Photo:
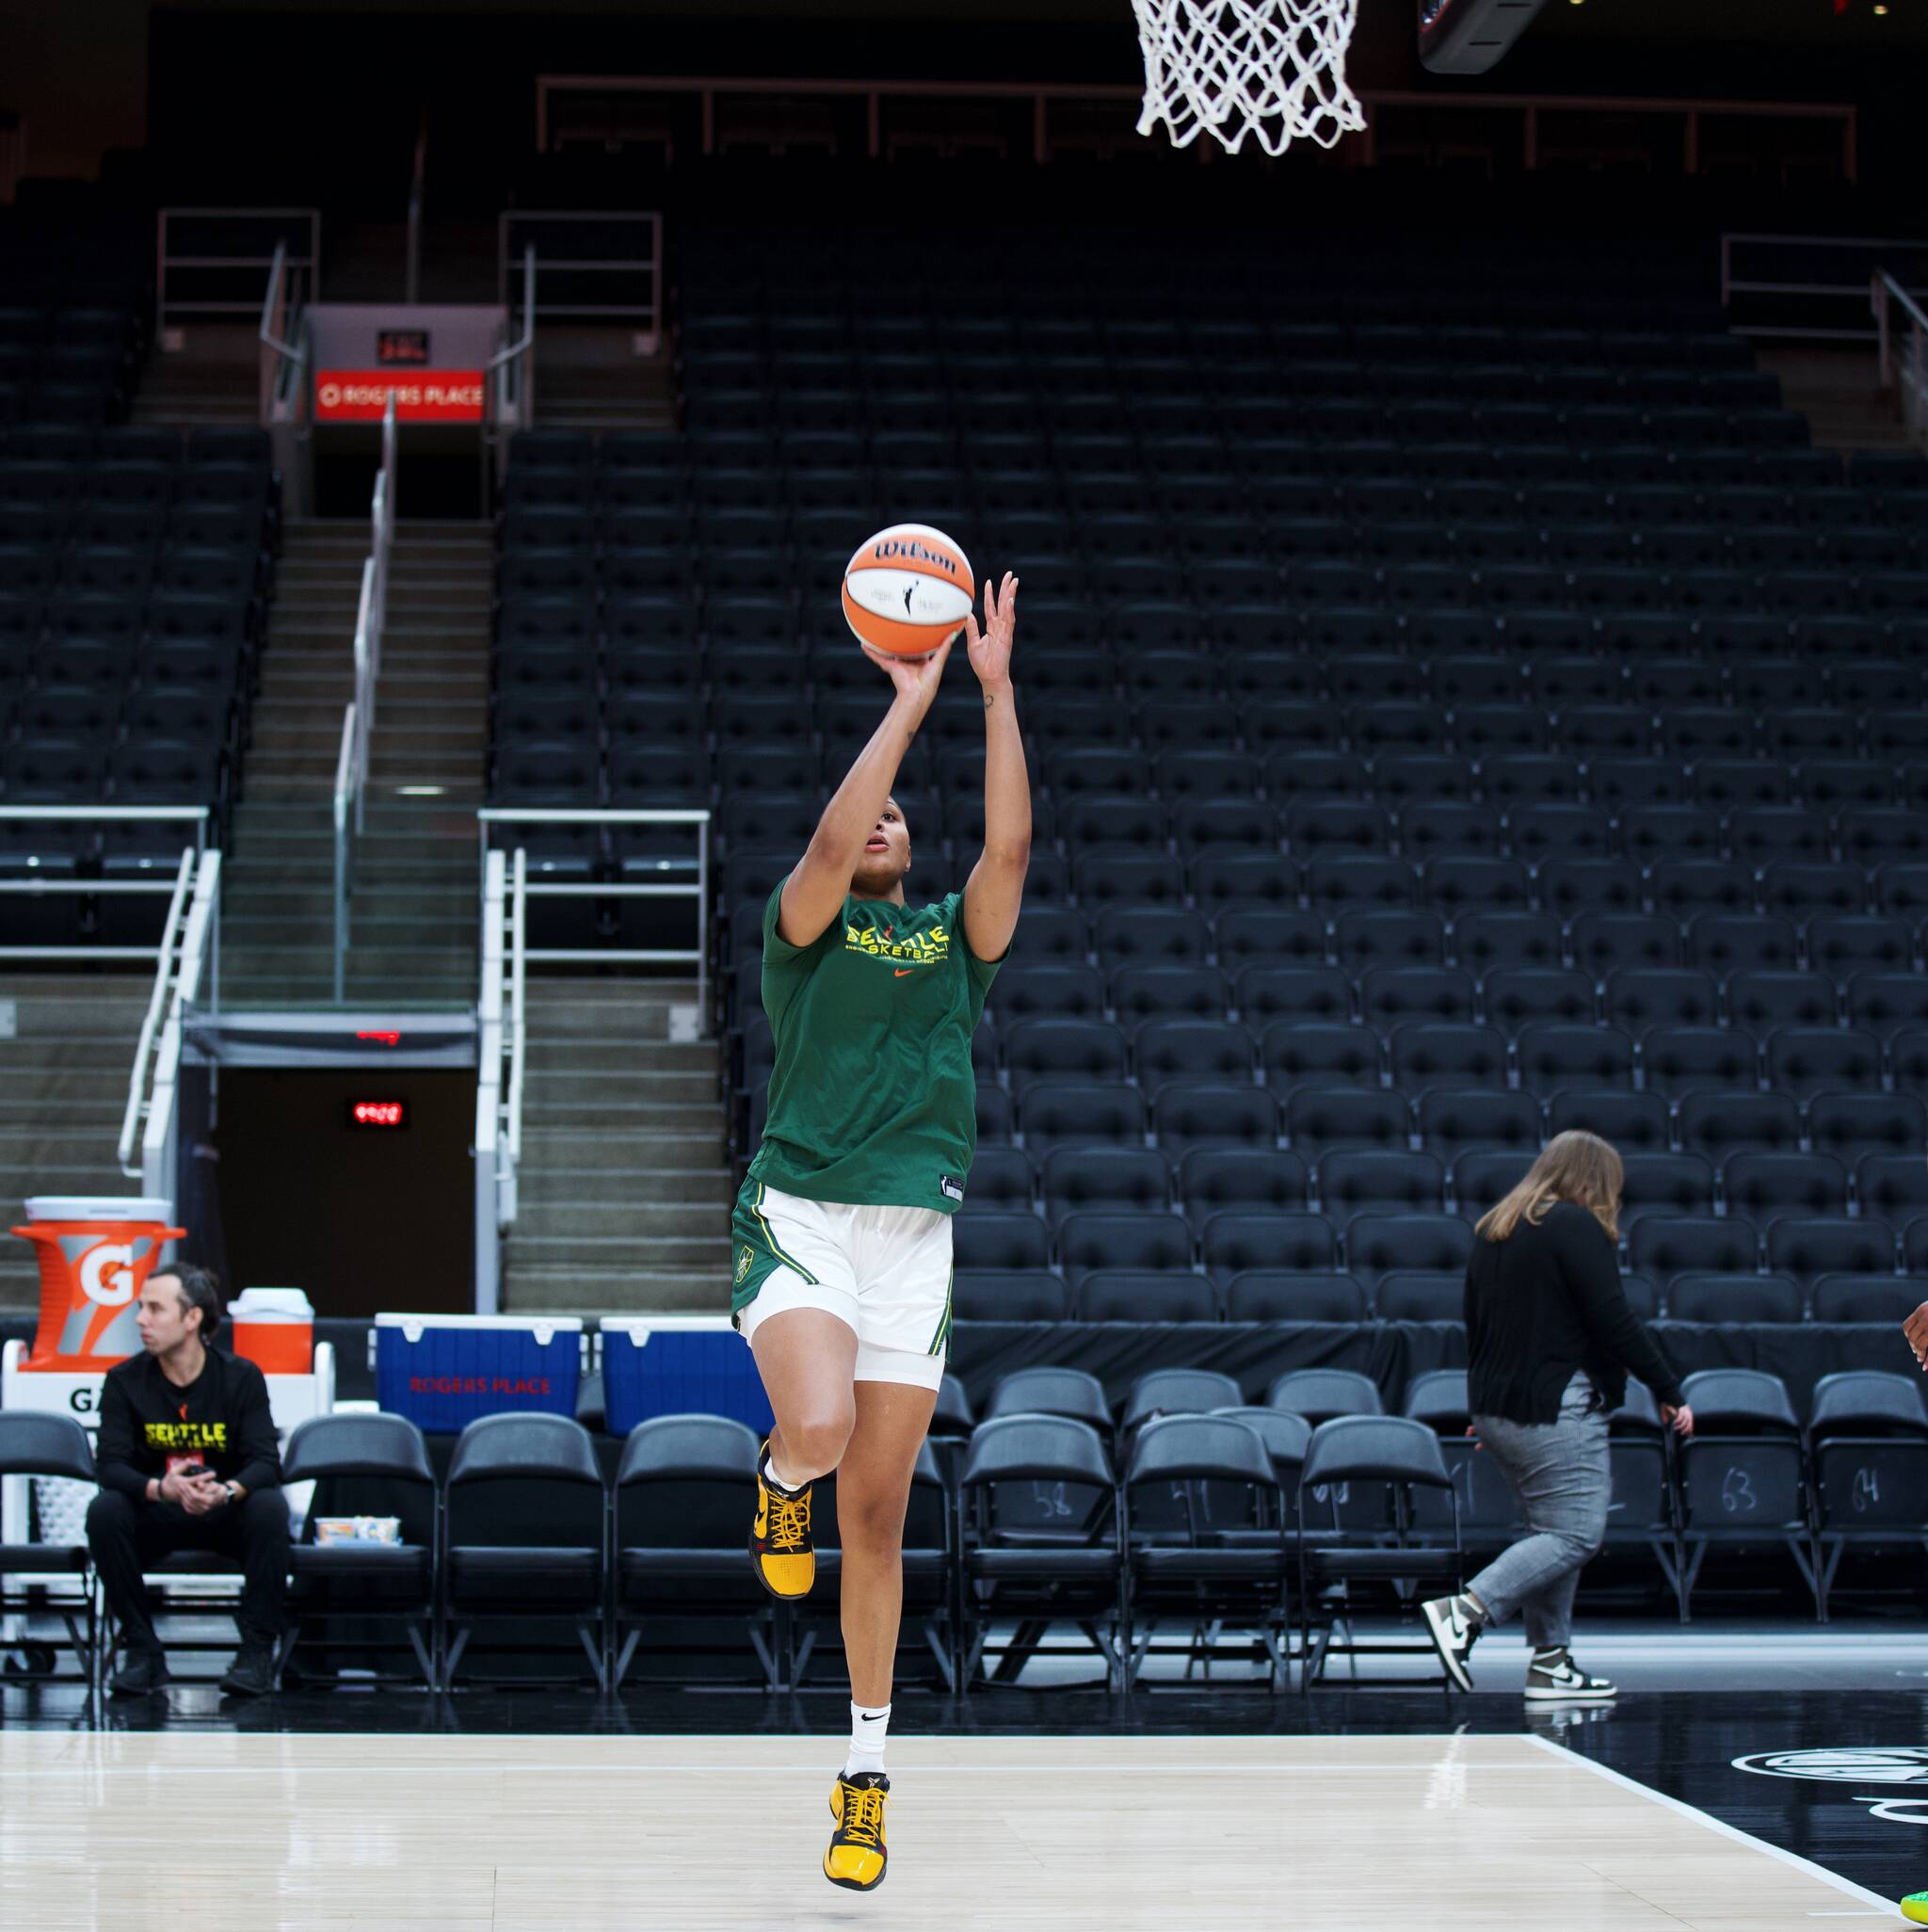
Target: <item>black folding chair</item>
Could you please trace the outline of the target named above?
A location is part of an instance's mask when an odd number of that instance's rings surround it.
[[[468,1646],[480,1623],[566,1622],[587,1658],[598,1690],[608,1686],[604,1647],[608,1527],[603,1481],[588,1432],[571,1418],[519,1412],[487,1416],[468,1425],[458,1441],[445,1485],[444,1558],[440,1568],[442,1688],[451,1689]],[[521,1657],[548,1649],[519,1640],[512,1630],[489,1648]],[[505,1522],[534,1539],[509,1542],[499,1532]]]
[[[760,1448],[758,1433],[735,1420],[702,1413],[656,1416],[635,1425],[625,1441],[615,1478],[611,1617],[612,1688],[623,1684],[641,1648],[663,1627],[687,1620],[704,1627],[700,1637],[678,1634],[672,1650],[683,1657],[695,1647],[705,1656],[735,1650],[733,1633],[739,1628],[757,1659],[766,1689],[782,1689],[792,1681],[789,1605],[775,1603],[754,1575],[745,1540]]]
[[[1355,1586],[1385,1586],[1403,1612],[1421,1601],[1420,1585],[1429,1586],[1431,1594],[1447,1595],[1463,1588],[1464,1570],[1456,1493],[1433,1430],[1412,1418],[1348,1414],[1322,1424],[1311,1434],[1296,1494],[1299,1573],[1300,1692],[1322,1680],[1330,1654],[1434,1656],[1433,1646],[1359,1637],[1352,1628]],[[1352,1526],[1341,1521],[1335,1505],[1319,1501],[1360,1481],[1385,1485],[1390,1506],[1390,1518],[1382,1526]],[[1443,1492],[1448,1501],[1451,1541],[1429,1540],[1415,1526],[1415,1489]],[[1347,1640],[1335,1642],[1334,1630],[1343,1624]]]
[[[1287,1563],[1278,1477],[1264,1437],[1251,1424],[1234,1415],[1174,1414],[1149,1421],[1134,1439],[1123,1485],[1126,1560],[1123,1615],[1133,1634],[1127,1656],[1127,1684],[1135,1685],[1150,1653],[1185,1655],[1187,1680],[1197,1663],[1208,1678],[1225,1623],[1252,1630],[1268,1663],[1268,1682],[1274,1688],[1290,1663]],[[1159,1646],[1155,1640],[1159,1623],[1178,1617],[1186,1621],[1191,1634],[1181,1646]]]
[[[947,1691],[956,1688],[956,1634],[957,1626],[953,1491],[944,1477],[930,1442],[922,1443],[912,1473],[902,1545],[904,1622],[922,1636]],[[817,1611],[809,1612],[795,1650],[790,1678],[792,1687],[800,1687],[823,1620],[836,1621],[843,1554],[836,1476],[832,1474],[818,1485],[812,1510],[812,1536],[816,1550]]]
[[[90,1697],[98,1685],[101,1640],[97,1588],[87,1541],[35,1540],[30,1534],[40,1511],[30,1508],[27,1541],[0,1543],[0,1616],[28,1618],[26,1633],[16,1647],[26,1654],[28,1667],[14,1681],[86,1683]],[[0,1477],[64,1479],[92,1485],[97,1480],[88,1434],[75,1418],[52,1412],[0,1410]],[[57,1672],[58,1647],[34,1640],[32,1618],[58,1618],[78,1668],[77,1678]],[[80,1581],[79,1602],[55,1592],[51,1586],[69,1578]],[[34,1667],[42,1650],[51,1659],[45,1670]]]
[[[1404,1412],[1436,1431],[1442,1460],[1452,1476],[1461,1535],[1469,1548],[1480,1554],[1496,1553],[1517,1538],[1523,1529],[1517,1501],[1497,1463],[1468,1432],[1470,1419],[1467,1376],[1463,1369],[1443,1369],[1422,1373],[1407,1386]],[[1452,1531],[1454,1505],[1438,1490],[1419,1489],[1413,1496],[1413,1529],[1427,1539],[1443,1539]]]
[[[1652,1395],[1644,1384],[1630,1380],[1624,1404],[1609,1417],[1608,1453],[1611,1491],[1604,1548],[1642,1546],[1652,1555],[1667,1586],[1672,1590],[1682,1621],[1687,1620],[1687,1599],[1683,1586],[1678,1500],[1670,1470],[1668,1435]]]
[[[1820,1564],[1818,1588],[1822,1619],[1826,1621],[1829,1595],[1847,1549],[1928,1550],[1928,1411],[1916,1380],[1899,1373],[1858,1371],[1824,1376],[1815,1385],[1809,1427]]]
[[[285,1628],[276,1650],[278,1682],[308,1623],[352,1618],[400,1621],[425,1682],[433,1689],[440,1682],[435,1654],[436,1578],[441,1515],[436,1479],[422,1432],[410,1419],[389,1413],[340,1413],[313,1417],[295,1428],[283,1456],[283,1484],[311,1481],[317,1483],[300,1540],[292,1546]],[[394,1545],[321,1542],[315,1538],[318,1519],[353,1515],[396,1516],[401,1538]]]
[[[993,1682],[1014,1682],[1056,1620],[1072,1622],[1105,1665],[1106,1688],[1123,1688],[1129,1635],[1121,1598],[1122,1539],[1117,1489],[1109,1456],[1095,1427],[1071,1418],[1033,1413],[998,1416],[982,1423],[971,1439],[960,1481],[963,1581],[963,1659],[958,1682],[969,1686],[991,1646],[992,1620],[1017,1619],[1016,1631],[997,1653]]]
[[[1682,1591],[1689,1603],[1711,1549],[1743,1550],[1779,1546],[1787,1551],[1814,1598],[1818,1619],[1823,1612],[1805,1457],[1800,1426],[1779,1377],[1761,1371],[1723,1367],[1691,1374],[1682,1384],[1683,1400],[1695,1410],[1695,1435],[1677,1447],[1683,1552]]]

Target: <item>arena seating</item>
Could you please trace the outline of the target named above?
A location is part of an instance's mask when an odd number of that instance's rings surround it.
[[[279,487],[263,430],[137,427],[124,423],[146,342],[153,292],[141,248],[106,222],[67,210],[35,222],[18,212],[0,227],[0,805],[208,805],[218,842],[238,778],[279,534]],[[174,862],[183,843],[179,826],[0,822],[0,870],[12,877],[105,878]],[[7,896],[7,944],[151,944],[167,910],[164,896],[60,894]]]
[[[838,622],[835,579],[857,536],[902,515],[940,523],[986,568],[1023,574],[1021,700],[1037,808],[1025,917],[978,1038],[980,1168],[957,1227],[960,1318],[1031,1309],[1159,1314],[1173,1289],[1228,1311],[1277,1305],[1282,1279],[1444,1315],[1472,1219],[1561,1126],[1596,1126],[1629,1154],[1625,1252],[1642,1299],[1738,1321],[1917,1300],[1928,1261],[1928,976],[1920,969],[1928,894],[1928,459],[1819,453],[1715,307],[1663,272],[1630,264],[1612,291],[1477,256],[1415,290],[1372,261],[1322,263],[1322,291],[1208,237],[1153,241],[1175,269],[1150,280],[1086,244],[1019,256],[968,305],[946,299],[935,259],[892,296],[849,257],[692,241],[683,279],[681,435],[519,438],[504,501],[492,784],[499,801],[713,802],[739,1151],[754,1148],[771,1046],[756,996],[760,911],[880,707],[877,681]],[[925,891],[960,882],[981,833],[981,719],[957,664],[899,781]],[[614,843],[560,856],[588,873],[661,862]]]

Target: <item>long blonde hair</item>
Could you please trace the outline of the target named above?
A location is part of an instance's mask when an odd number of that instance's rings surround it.
[[[1618,1241],[1617,1212],[1624,1181],[1623,1163],[1615,1149],[1600,1136],[1583,1130],[1568,1130],[1551,1137],[1523,1179],[1476,1223],[1476,1232],[1490,1242],[1505,1241],[1523,1218],[1536,1227],[1553,1204],[1570,1199],[1592,1213],[1612,1239]]]

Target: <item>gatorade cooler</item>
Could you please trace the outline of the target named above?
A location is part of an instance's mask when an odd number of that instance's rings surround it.
[[[185,1237],[185,1229],[170,1226],[172,1201],[156,1198],[42,1197],[30,1198],[24,1203],[28,1225],[10,1232],[37,1245],[40,1281],[40,1319],[34,1344],[24,1366],[27,1370],[82,1373],[104,1370],[142,1348],[136,1312],[140,1294],[165,1243]]]
[[[313,1372],[313,1310],[302,1289],[249,1287],[226,1311],[233,1329],[233,1350],[237,1356],[251,1360],[268,1375],[307,1375]]]
[[[482,1416],[507,1411],[533,1411],[575,1416],[586,1341],[580,1318],[380,1313],[376,1316],[377,1392],[381,1409],[408,1417],[427,1432],[457,1432]]]
[[[607,1429],[623,1437],[639,1422],[661,1414],[701,1413],[729,1416],[766,1434],[772,1425],[772,1411],[750,1351],[724,1316],[603,1318],[602,1361]]]

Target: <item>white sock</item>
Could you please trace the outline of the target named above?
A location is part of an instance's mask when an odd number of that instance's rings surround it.
[[[884,1769],[884,1756],[892,1706],[888,1702],[879,1709],[868,1710],[853,1701],[851,1705],[851,1736],[844,1774],[846,1778],[865,1773],[881,1773]]]
[[[771,1486],[789,1496],[799,1494],[808,1485],[790,1481],[776,1463],[773,1453],[766,1444],[763,1462],[763,1473]]]

